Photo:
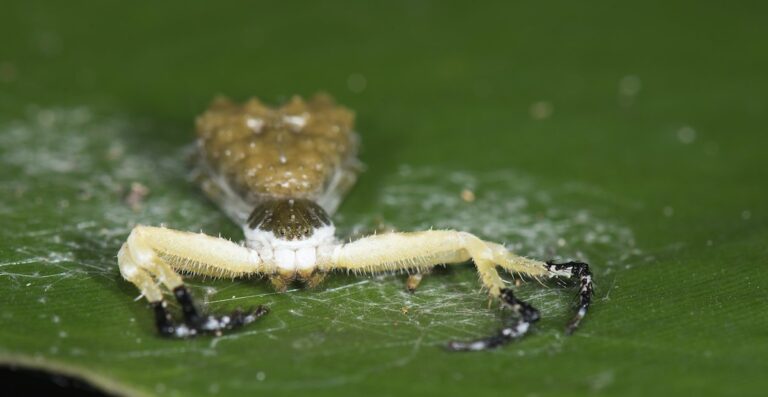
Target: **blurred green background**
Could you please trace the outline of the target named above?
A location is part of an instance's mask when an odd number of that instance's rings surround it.
[[[128,395],[357,394],[524,395],[763,395],[768,387],[768,334],[767,213],[768,9],[763,2],[485,2],[450,4],[428,1],[353,2],[5,1],[0,6],[0,303],[0,362],[75,374],[107,391]],[[441,349],[446,339],[482,336],[497,327],[502,315],[488,306],[470,264],[430,275],[415,296],[403,292],[403,276],[363,277],[333,276],[321,290],[273,294],[265,281],[191,280],[196,294],[216,312],[265,303],[274,310],[265,320],[229,337],[165,341],[154,336],[151,311],[117,272],[114,255],[134,223],[161,224],[240,239],[239,231],[188,182],[186,160],[194,118],[217,93],[241,100],[254,94],[271,103],[324,90],[357,112],[366,170],[336,216],[342,234],[364,233],[384,222],[406,231],[430,226],[463,228],[540,258],[581,258],[592,262],[598,285],[595,307],[573,338],[560,332],[571,310],[573,291],[526,283],[519,291],[546,315],[532,335],[499,351],[454,355]],[[124,201],[135,182],[150,190],[143,202],[132,207]],[[463,189],[472,189],[478,200],[467,204],[458,197]]]

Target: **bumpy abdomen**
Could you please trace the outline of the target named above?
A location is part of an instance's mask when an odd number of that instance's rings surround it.
[[[355,174],[354,168],[357,140],[353,130],[354,114],[346,108],[336,105],[328,95],[318,95],[306,102],[297,96],[280,108],[265,107],[257,98],[240,105],[223,98],[216,99],[206,111],[197,120],[198,145],[204,161],[212,174],[221,180],[248,205],[255,205],[267,199],[302,198],[317,201],[334,189],[340,189],[338,185]]]

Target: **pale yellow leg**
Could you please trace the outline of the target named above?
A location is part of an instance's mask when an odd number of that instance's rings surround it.
[[[540,261],[516,255],[506,249],[503,245],[491,242],[484,241],[487,247],[492,250],[493,254],[494,262],[511,274],[517,274],[534,277],[551,277],[560,276],[569,277],[570,273],[563,271],[555,271],[549,270],[545,262]]]
[[[321,265],[330,268],[345,269],[355,272],[373,273],[397,270],[407,270],[425,271],[436,265],[462,263],[472,259],[475,264],[482,283],[492,296],[498,296],[501,290],[505,288],[505,284],[496,270],[497,265],[508,271],[536,277],[547,275],[548,271],[544,263],[514,255],[499,244],[486,242],[469,233],[447,230],[435,230],[409,233],[392,233],[370,236],[341,246]]]
[[[577,313],[566,327],[566,333],[572,333],[584,317],[591,303],[592,287],[591,273],[587,264],[578,262],[569,262],[561,264],[550,264],[518,256],[510,252],[503,245],[484,241],[469,233],[447,230],[384,234],[372,236],[336,247],[333,251],[320,257],[320,267],[328,269],[345,269],[349,271],[370,273],[401,270],[423,271],[439,264],[450,264],[466,262],[471,259],[475,264],[482,283],[492,297],[499,299],[504,306],[512,310],[517,316],[514,322],[506,322],[504,327],[492,336],[467,342],[455,341],[449,343],[448,348],[457,351],[474,351],[497,347],[523,336],[540,317],[539,311],[524,301],[517,299],[498,274],[496,267],[500,266],[508,272],[533,277],[551,277],[560,276],[579,279],[579,304]]]
[[[185,271],[190,273],[218,277],[237,277],[253,273],[264,273],[266,269],[256,252],[225,239],[211,237],[203,234],[192,233],[163,228],[143,226],[135,226],[118,255],[118,265],[124,278],[137,286],[149,301],[157,301],[161,299],[160,289],[153,283],[153,278],[171,291],[183,284],[182,277],[175,271]]]
[[[124,278],[138,287],[144,297],[151,302],[156,302],[162,300],[162,294],[160,289],[149,272],[137,266],[132,259],[125,244],[124,243],[118,253],[118,262],[121,264],[120,267],[121,274]]]

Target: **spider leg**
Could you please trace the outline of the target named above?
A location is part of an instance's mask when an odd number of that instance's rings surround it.
[[[499,297],[502,303],[516,314],[517,318],[506,325],[497,332],[497,334],[484,338],[472,341],[452,341],[448,343],[447,348],[452,351],[477,351],[496,348],[508,343],[525,335],[533,323],[537,322],[540,318],[540,312],[529,304],[514,297],[512,290],[508,289],[503,289]]]
[[[469,233],[447,230],[433,230],[421,232],[380,234],[368,237],[337,247],[325,266],[334,269],[343,269],[355,272],[375,273],[398,270],[405,270],[421,272],[426,271],[439,264],[457,264],[473,260],[482,284],[493,298],[498,298],[504,306],[512,309],[518,317],[516,321],[504,327],[493,336],[472,342],[451,342],[448,347],[453,350],[480,350],[499,346],[512,340],[522,337],[539,318],[538,311],[530,305],[514,297],[512,291],[508,289],[495,268],[502,262],[507,269],[533,276],[542,276],[548,274],[545,263],[532,260],[514,255],[498,244],[486,242]]]
[[[549,272],[553,275],[564,272],[572,279],[578,279],[579,285],[579,301],[577,313],[573,317],[566,326],[566,334],[572,334],[585,316],[591,304],[592,296],[594,295],[594,291],[591,272],[588,264],[581,262],[569,262],[558,264],[551,261],[547,261],[546,266]]]
[[[201,314],[177,270],[217,277],[226,276],[237,277],[253,273],[263,273],[272,269],[266,269],[257,254],[253,251],[224,239],[158,227],[137,226],[132,231],[127,240],[118,253],[118,265],[124,278],[136,285],[150,302],[155,313],[156,326],[160,335],[170,337],[189,337],[201,334],[217,334],[250,323],[267,313],[267,308],[260,306],[245,313],[239,310],[227,315],[218,316]],[[162,291],[155,281],[173,293],[181,308],[183,316],[183,323],[177,323],[167,308],[167,304],[162,297]]]
[[[163,300],[150,303],[155,313],[156,326],[160,335],[167,337],[191,337],[201,334],[208,334],[221,335],[223,331],[234,329],[253,322],[269,312],[268,308],[262,305],[250,310],[246,313],[238,309],[227,315],[204,315],[200,313],[186,287],[180,286],[173,290],[174,295],[181,306],[184,322],[176,323],[167,308],[167,303]]]
[[[500,346],[525,335],[540,316],[538,310],[529,304],[516,298],[497,272],[496,267],[501,267],[509,272],[537,278],[566,276],[579,278],[581,287],[580,293],[581,301],[577,315],[569,323],[566,332],[572,333],[586,313],[592,290],[591,274],[586,264],[574,263],[558,265],[525,258],[511,253],[502,245],[482,240],[472,234],[449,230],[432,230],[412,233],[390,233],[371,236],[336,247],[331,254],[317,265],[326,270],[339,269],[361,273],[375,273],[402,270],[421,272],[426,271],[439,264],[455,264],[473,260],[482,284],[493,298],[498,298],[503,306],[511,309],[516,319],[508,323],[492,336],[471,342],[452,342],[447,346],[452,350],[481,350]]]
[[[592,275],[588,264],[581,262],[569,262],[558,264],[551,261],[545,262],[534,261],[526,258],[514,257],[514,255],[508,252],[502,245],[486,242],[495,252],[498,259],[498,265],[511,273],[519,273],[535,277],[543,277],[547,278],[560,277],[566,277],[570,279],[577,279],[579,284],[579,302],[576,313],[572,319],[566,324],[565,333],[568,335],[572,334],[578,327],[580,323],[585,316],[591,303],[591,298],[594,293]]]

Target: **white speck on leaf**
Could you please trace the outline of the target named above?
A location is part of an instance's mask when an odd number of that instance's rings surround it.
[[[684,144],[689,144],[693,143],[696,139],[697,133],[692,127],[688,126],[684,126],[677,131],[677,137],[680,142]]]
[[[347,86],[349,90],[353,93],[357,94],[361,93],[366,89],[367,85],[367,80],[365,76],[359,73],[355,73],[348,76],[347,81]]]
[[[543,120],[547,119],[551,117],[554,111],[553,106],[550,102],[546,101],[539,101],[532,104],[529,109],[530,116],[535,120]]]

